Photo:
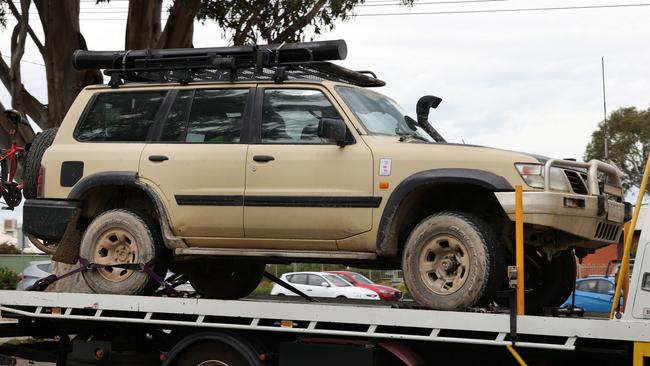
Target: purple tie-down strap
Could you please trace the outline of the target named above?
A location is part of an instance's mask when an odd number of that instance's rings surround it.
[[[88,270],[90,265],[88,261],[83,258],[79,258],[79,262],[81,266],[71,271],[59,276],[53,274],[37,281],[31,286],[26,289],[26,291],[44,291],[48,287],[55,282],[82,272]]]
[[[143,270],[146,274],[150,276],[151,278],[162,286],[163,286],[166,292],[175,296],[180,296],[177,290],[168,283],[153,270],[152,266],[155,260],[151,260],[151,261],[144,265]]]

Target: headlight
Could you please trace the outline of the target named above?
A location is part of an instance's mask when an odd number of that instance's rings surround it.
[[[539,164],[525,164],[521,163],[519,164],[515,164],[515,166],[521,176],[528,185],[535,188],[544,188],[543,165]]]
[[[514,165],[521,176],[528,185],[535,188],[544,188],[544,166],[540,164],[529,164],[519,163]],[[550,172],[550,189],[558,191],[570,192],[571,188],[569,183],[563,170],[556,167],[551,167]]]

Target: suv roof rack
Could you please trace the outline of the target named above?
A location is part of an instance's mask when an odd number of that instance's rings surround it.
[[[278,83],[291,79],[331,80],[343,82],[363,87],[377,87],[384,86],[385,82],[376,78],[374,73],[367,71],[354,71],[327,61],[345,59],[347,55],[347,47],[344,40],[325,41],[207,48],[159,49],[115,51],[96,51],[76,50],[73,55],[73,64],[76,69],[104,68],[104,74],[110,77],[109,86],[117,87],[125,82],[179,82],[183,84],[195,81],[271,80]]]

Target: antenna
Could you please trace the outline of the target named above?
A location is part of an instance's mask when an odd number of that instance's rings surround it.
[[[606,93],[605,80],[605,76],[604,57],[601,57],[602,84],[603,102],[604,123],[603,127],[604,137],[604,160],[607,161],[609,160],[608,147],[608,135],[607,116]]]

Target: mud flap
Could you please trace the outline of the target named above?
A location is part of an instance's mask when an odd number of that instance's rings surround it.
[[[55,253],[52,258],[52,260],[68,264],[76,264],[79,258],[79,250],[83,233],[76,228],[79,217],[81,213],[81,209],[77,211],[70,221],[59,244]]]

